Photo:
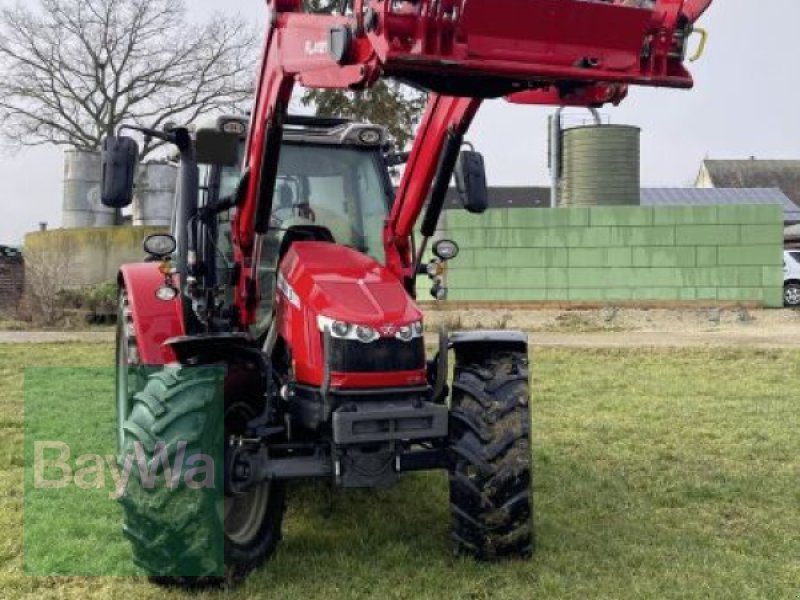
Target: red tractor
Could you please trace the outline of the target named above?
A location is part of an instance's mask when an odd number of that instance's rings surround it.
[[[441,469],[449,474],[452,532],[457,549],[481,559],[529,555],[533,547],[528,356],[525,334],[507,331],[441,332],[432,359],[427,360],[423,316],[415,300],[417,274],[431,271],[435,277],[434,296],[443,297],[442,283],[422,260],[439,219],[453,174],[466,209],[478,214],[488,207],[482,156],[463,147],[467,130],[483,99],[505,97],[511,102],[595,107],[624,99],[628,84],[688,88],[693,82],[683,64],[693,26],[712,0],[342,0],[334,14],[309,14],[300,0],[268,0],[269,24],[256,101],[248,126],[241,118],[221,117],[210,127],[143,132],[174,144],[179,149],[181,174],[172,234],[147,239],[148,262],[124,266],[121,272],[117,399],[121,461],[137,444],[174,453],[179,442],[224,444],[224,493],[218,502],[182,502],[174,492],[142,493],[142,481],[133,477],[122,500],[136,561],[152,575],[178,583],[196,583],[219,575],[238,580],[270,557],[280,539],[287,479],[322,478],[344,488],[391,485],[402,472]],[[383,128],[340,120],[289,116],[287,110],[294,85],[355,90],[367,88],[386,75],[430,91],[429,104],[409,155],[392,154]],[[130,204],[138,149],[131,138],[116,136],[105,140],[103,198],[109,206]],[[456,244],[442,240],[432,248],[439,262],[454,259]],[[398,191],[393,190],[388,167],[407,163]],[[419,244],[415,244],[414,227],[423,212]],[[219,409],[219,418],[208,418],[209,407]]]

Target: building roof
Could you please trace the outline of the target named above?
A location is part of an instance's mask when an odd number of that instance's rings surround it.
[[[641,202],[643,206],[708,205],[765,204],[779,204],[784,207],[784,222],[800,222],[800,208],[789,199],[780,189],[774,188],[642,188]]]
[[[550,187],[503,187],[489,187],[489,196],[490,208],[550,208]],[[451,187],[446,197],[445,206],[446,210],[463,208],[456,189]]]
[[[705,160],[703,164],[715,188],[779,188],[796,204],[800,204],[800,160],[763,160],[752,159],[748,160]]]
[[[789,222],[800,222],[800,208],[777,188],[750,188],[746,189],[736,188],[727,189],[713,188],[643,188],[641,198],[642,206],[717,205],[746,204],[781,204],[784,208],[784,221]],[[550,187],[489,187],[490,208],[550,208]],[[445,208],[454,210],[462,208],[456,189],[450,188],[446,199]]]

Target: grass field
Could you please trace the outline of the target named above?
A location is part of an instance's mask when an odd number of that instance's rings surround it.
[[[232,594],[206,593],[194,597],[302,599],[325,598],[637,598],[796,598],[800,596],[800,416],[796,391],[800,351],[715,350],[634,351],[545,350],[535,353],[533,398],[538,550],[532,561],[487,565],[453,557],[449,549],[446,481],[440,473],[409,476],[393,489],[374,492],[337,491],[309,483],[291,488],[284,540],[276,558]],[[23,369],[30,367],[109,367],[112,353],[108,345],[0,346],[0,598],[128,598],[145,599],[190,597],[180,591],[164,592],[141,578],[26,578],[23,568]],[[52,532],[53,554],[97,552],[98,559],[128,552],[111,510],[101,526],[110,530],[101,548],[87,547],[79,531],[57,529]],[[83,386],[60,386],[64,407],[77,406],[94,392],[88,380]],[[105,414],[97,414],[88,431],[106,431]]]

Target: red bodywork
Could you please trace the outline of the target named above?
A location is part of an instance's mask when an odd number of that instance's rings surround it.
[[[400,327],[422,320],[422,314],[395,275],[370,257],[349,248],[321,242],[298,242],[293,244],[281,264],[276,304],[276,316],[282,338],[290,341],[294,361],[295,377],[299,383],[316,386],[322,385],[324,368],[321,332],[318,323],[318,316],[373,328],[386,337],[393,336]],[[421,369],[417,371],[374,373],[332,373],[331,388],[365,388],[417,386],[426,384],[426,371]]]
[[[248,178],[244,198],[233,218],[234,257],[240,274],[234,295],[243,330],[255,322],[258,306],[258,239],[265,227],[274,190],[283,123],[295,83],[306,87],[354,90],[367,88],[386,75],[416,84],[432,92],[384,232],[385,267],[353,251],[298,243],[289,253],[281,267],[301,307],[289,305],[286,295],[279,293],[277,307],[282,336],[291,349],[299,379],[318,384],[322,376],[322,355],[316,317],[320,314],[378,326],[420,318],[403,285],[414,279],[411,235],[430,192],[448,134],[466,134],[484,98],[503,97],[514,103],[592,106],[622,102],[630,85],[688,88],[694,83],[683,62],[692,25],[710,5],[712,0],[653,0],[650,8],[637,8],[628,0],[353,0],[348,16],[304,13],[303,0],[267,0],[270,16],[245,161]],[[362,387],[421,383],[423,373],[334,376],[334,385]],[[158,326],[179,335],[174,307],[162,306],[168,325]],[[338,53],[332,40],[344,41]]]
[[[161,263],[150,262],[123,265],[120,275],[120,283],[127,291],[130,308],[135,316],[133,320],[134,330],[141,363],[146,366],[155,366],[167,364],[176,360],[173,350],[163,342],[171,338],[185,335],[182,310],[182,304],[179,298],[171,301],[164,301],[156,298],[156,292],[164,283],[164,276],[159,269]]]

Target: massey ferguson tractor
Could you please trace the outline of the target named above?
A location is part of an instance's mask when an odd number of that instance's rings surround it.
[[[417,275],[431,273],[436,298],[444,297],[440,266],[458,255],[457,244],[443,239],[433,246],[434,263],[423,264],[453,176],[466,210],[481,214],[489,205],[482,156],[463,147],[470,124],[484,99],[501,98],[520,104],[597,107],[623,101],[630,85],[690,88],[693,80],[684,65],[690,46],[694,25],[712,0],[342,0],[332,15],[309,12],[301,0],[268,0],[268,27],[255,104],[248,120],[226,116],[197,129],[139,130],[176,146],[181,170],[172,233],[146,239],[147,262],[125,265],[120,272],[117,403],[120,462],[139,448],[169,455],[214,444],[221,449],[216,500],[189,500],[168,485],[150,490],[135,471],[121,500],[136,562],[158,581],[194,585],[216,580],[239,581],[273,554],[280,540],[288,480],[318,478],[344,488],[386,486],[405,472],[438,469],[448,472],[452,534],[457,551],[482,559],[528,556],[534,545],[527,340],[523,333],[508,331],[440,332],[428,358],[423,315],[416,301]],[[286,114],[294,86],[363,91],[383,77],[392,77],[429,92],[429,103],[409,154],[394,153],[382,127],[334,119],[299,117]],[[133,138],[116,135],[104,142],[103,202],[122,208],[131,202],[138,150]],[[388,168],[406,162],[399,188],[394,191]]]

